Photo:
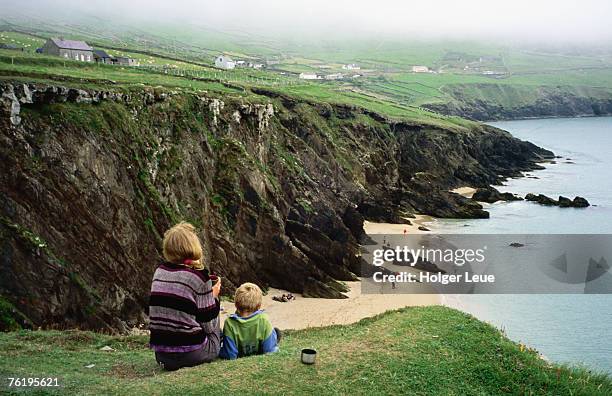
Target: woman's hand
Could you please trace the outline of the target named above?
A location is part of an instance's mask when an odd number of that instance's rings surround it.
[[[212,293],[215,298],[218,298],[221,288],[221,277],[217,278],[217,282],[212,286]]]

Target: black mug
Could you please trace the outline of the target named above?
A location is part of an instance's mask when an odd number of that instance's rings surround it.
[[[301,362],[305,364],[314,364],[315,362],[317,352],[313,349],[302,349],[301,354]]]

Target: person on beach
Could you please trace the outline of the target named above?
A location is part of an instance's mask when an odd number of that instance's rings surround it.
[[[159,265],[154,274],[151,289],[149,304],[149,312],[150,346],[155,353],[156,360],[166,370],[172,371],[184,367],[190,367],[214,360],[218,355],[221,343],[219,318],[220,304],[218,298],[221,286],[220,278],[213,285],[208,271],[203,264],[203,253],[201,243],[195,232],[195,227],[182,221],[165,232],[163,240],[163,255],[166,261]]]
[[[276,352],[280,338],[280,332],[277,328],[273,328],[266,314],[261,309],[263,293],[259,287],[252,283],[244,283],[236,290],[234,300],[237,312],[226,319],[223,330],[223,343],[219,357],[226,359],[235,359],[239,357]]]

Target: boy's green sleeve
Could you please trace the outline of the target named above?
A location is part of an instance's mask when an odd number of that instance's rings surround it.
[[[223,332],[223,337],[222,346],[219,355],[220,358],[227,359],[236,359],[238,356],[238,349],[236,343],[236,339],[234,334],[233,327],[228,320],[224,323]]]

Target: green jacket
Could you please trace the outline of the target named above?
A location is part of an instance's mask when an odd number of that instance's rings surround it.
[[[274,352],[278,350],[277,341],[277,335],[269,320],[267,315],[262,310],[258,310],[246,318],[233,314],[225,320],[223,331],[223,344],[219,356],[226,359],[233,359],[250,355]]]

